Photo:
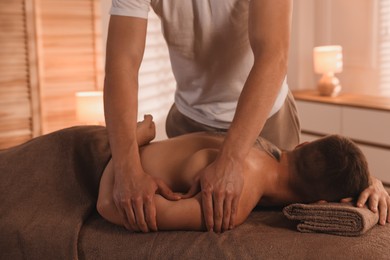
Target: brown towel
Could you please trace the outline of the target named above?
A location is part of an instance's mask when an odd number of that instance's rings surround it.
[[[292,220],[298,220],[302,223],[298,224],[297,229],[301,232],[311,233],[314,232],[325,233],[343,236],[358,236],[363,234],[372,228],[378,221],[378,214],[374,213],[366,208],[359,208],[347,203],[317,203],[313,204],[292,204],[284,208],[283,212],[286,217]]]

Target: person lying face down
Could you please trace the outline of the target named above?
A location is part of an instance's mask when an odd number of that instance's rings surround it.
[[[222,219],[221,223],[214,223],[214,231],[225,231],[243,223],[256,205],[270,206],[282,206],[294,203],[312,203],[320,200],[331,201],[338,201],[343,198],[356,197],[369,185],[370,176],[365,157],[358,147],[350,140],[344,137],[336,135],[331,135],[312,142],[303,144],[290,151],[282,151],[263,139],[259,139],[250,151],[245,161],[243,191],[238,202],[238,210],[236,219]],[[154,230],[206,230],[202,209],[202,197],[198,183],[198,172],[213,162],[224,139],[222,134],[204,132],[189,134],[162,141],[149,143],[155,137],[155,129],[151,116],[147,116],[138,126],[137,132],[140,149],[141,162],[145,172],[152,177],[164,182],[175,192],[182,193],[182,198],[177,201],[170,201],[156,193],[155,197],[157,226]],[[118,225],[126,226],[121,215],[114,203],[112,196],[114,181],[113,167],[110,161],[106,167],[101,178],[97,208],[100,215],[108,221]],[[184,193],[197,186],[197,194],[188,198]],[[133,207],[137,207],[138,200],[125,202]],[[144,220],[143,216],[130,215],[125,217]],[[220,212],[225,212],[232,209],[225,207]],[[136,227],[126,227],[135,230],[141,230]],[[146,223],[139,223],[146,228]],[[221,195],[213,193],[214,197]]]

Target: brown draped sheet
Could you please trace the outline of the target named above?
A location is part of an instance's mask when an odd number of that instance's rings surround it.
[[[0,259],[177,259],[354,259],[388,259],[390,252],[390,225],[376,227],[359,237],[341,237],[323,234],[311,234],[296,232],[296,222],[287,220],[279,209],[266,210],[262,209],[254,210],[244,224],[231,231],[220,234],[201,232],[178,231],[143,234],[136,234],[107,222],[97,214],[95,207],[100,176],[110,157],[106,133],[104,127],[75,127],[37,138],[23,145],[0,152]]]

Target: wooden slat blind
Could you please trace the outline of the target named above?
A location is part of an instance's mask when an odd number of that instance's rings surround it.
[[[96,28],[97,23],[94,21],[99,18],[96,12],[96,0],[36,0],[38,53],[40,86],[41,108],[43,134],[62,128],[77,124],[75,116],[75,92],[80,91],[97,89],[100,83],[98,74],[101,74],[101,70],[97,66],[97,55],[99,55],[97,40],[100,36]]]
[[[31,103],[30,80],[28,54],[28,49],[26,19],[26,12],[24,0],[14,0],[10,1],[4,0],[0,0],[0,149],[6,148],[20,143],[32,138],[32,114]]]
[[[0,0],[0,150],[26,141],[35,136],[77,124],[75,116],[75,91],[94,90],[101,86],[103,72],[101,59],[100,0]]]

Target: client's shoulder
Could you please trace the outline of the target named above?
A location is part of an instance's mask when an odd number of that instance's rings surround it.
[[[261,137],[258,137],[255,144],[255,147],[259,149],[264,151],[272,157],[278,161],[280,161],[282,152],[278,147],[269,141]]]

